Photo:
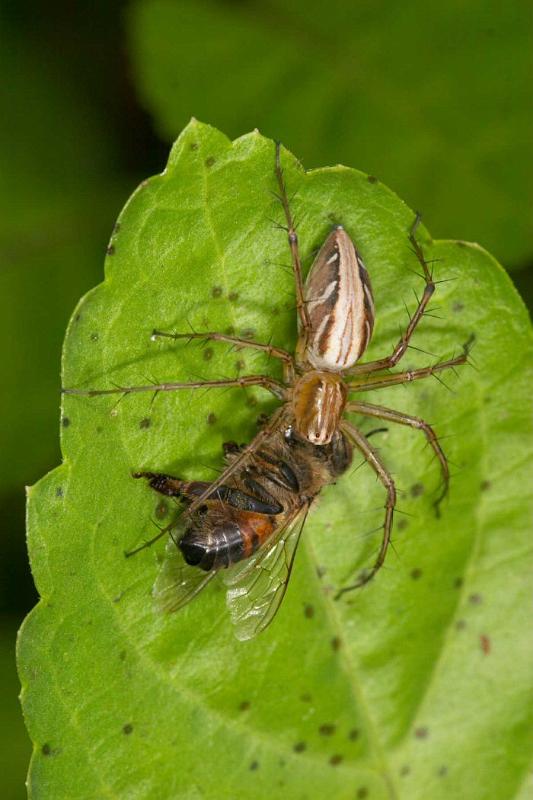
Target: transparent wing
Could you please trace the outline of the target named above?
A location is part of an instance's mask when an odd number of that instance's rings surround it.
[[[211,580],[217,574],[216,570],[206,572],[198,568],[186,564],[182,555],[171,536],[167,542],[163,561],[152,590],[155,605],[159,611],[168,613],[177,611],[193,599]]]
[[[224,581],[228,588],[226,599],[237,638],[242,641],[252,638],[266,628],[275,616],[285,593],[299,539],[305,523],[308,509],[307,505],[300,510],[283,526],[250,558],[227,571],[223,576]]]

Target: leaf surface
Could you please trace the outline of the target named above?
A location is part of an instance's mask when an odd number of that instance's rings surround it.
[[[322,494],[303,532],[287,594],[273,625],[254,641],[236,641],[221,590],[212,584],[177,615],[156,615],[150,595],[165,542],[125,560],[123,552],[154,534],[153,520],[165,524],[178,512],[130,475],[149,468],[205,481],[221,466],[221,442],[251,440],[258,416],[276,406],[261,390],[130,395],[117,403],[116,397],[65,397],[61,432],[64,463],[29,490],[29,546],[34,577],[42,599],[25,622],[20,639],[19,662],[26,719],[35,747],[29,780],[31,798],[51,800],[198,798],[373,798],[501,800],[520,797],[531,752],[531,670],[528,664],[531,551],[531,419],[529,393],[532,336],[527,315],[506,274],[482,248],[453,241],[432,242],[423,228],[419,238],[436,265],[438,316],[424,319],[413,345],[446,358],[475,332],[474,368],[446,376],[452,392],[433,380],[365,395],[369,400],[422,416],[434,424],[454,465],[451,496],[437,520],[431,502],[439,475],[418,432],[391,427],[374,438],[401,491],[392,552],[373,584],[336,602],[333,593],[374,558],[380,535],[367,533],[382,522],[383,491],[368,468],[354,469]],[[106,280],[82,299],[71,320],[64,347],[63,386],[92,387],[145,384],[149,378],[183,380],[263,372],[280,377],[277,365],[260,355],[213,344],[151,342],[151,329],[232,331],[293,350],[295,341],[294,295],[286,237],[269,219],[281,220],[281,209],[274,197],[274,142],[254,132],[232,142],[216,130],[192,120],[173,147],[166,171],[141,185],[121,213],[106,263]],[[414,213],[386,187],[360,172],[340,166],[305,172],[287,151],[283,159],[306,264],[335,222],[342,222],[356,241],[373,283],[378,321],[368,358],[389,353],[422,284],[406,238]],[[411,349],[403,361],[412,368],[434,358]],[[367,432],[377,425],[355,418]]]

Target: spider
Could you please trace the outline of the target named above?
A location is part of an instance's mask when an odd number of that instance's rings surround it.
[[[226,467],[214,483],[189,482],[158,472],[137,472],[133,476],[147,478],[152,488],[165,495],[180,498],[186,505],[181,524],[189,526],[179,538],[172,533],[175,522],[133,552],[143,549],[168,531],[167,558],[154,589],[162,610],[175,611],[189,601],[221,570],[227,570],[228,600],[239,639],[249,638],[268,625],[279,606],[288,580],[301,528],[296,526],[324,485],[330,483],[350,465],[353,447],[360,452],[382,483],[386,493],[382,541],[374,564],[337,593],[338,597],[369,582],[384,563],[391,536],[396,497],[395,481],[369,439],[344,416],[348,412],[421,430],[439,462],[443,481],[434,505],[437,511],[449,488],[448,463],[433,428],[423,419],[354,398],[356,394],[422,379],[467,363],[472,336],[458,356],[423,368],[389,373],[401,360],[435,290],[435,282],[416,235],[421,216],[417,214],[407,237],[420,265],[425,286],[417,307],[392,353],[376,360],[360,363],[372,337],[375,312],[370,278],[356,247],[343,225],[336,225],[324,241],[304,282],[296,227],[290,207],[281,161],[281,145],[275,144],[275,173],[283,210],[295,284],[298,337],[295,355],[274,346],[216,332],[171,333],[155,330],[152,338],[212,340],[262,352],[282,362],[283,381],[261,374],[225,380],[164,383],[106,389],[63,389],[64,393],[90,396],[219,387],[264,387],[282,403],[247,446],[225,445]]]

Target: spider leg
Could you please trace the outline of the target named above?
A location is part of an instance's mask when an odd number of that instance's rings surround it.
[[[283,363],[285,381],[291,383],[294,378],[294,361],[291,355],[287,351],[273,346],[238,337],[231,336],[216,332],[201,332],[179,333],[172,333],[154,330],[152,334],[152,339],[163,338],[192,340],[197,339],[226,342],[240,348],[255,349],[266,353],[271,357],[281,360]]]
[[[276,141],[275,171],[279,189],[279,198],[284,210],[286,221],[286,227],[291,254],[296,293],[296,304],[303,340],[307,342],[308,334],[310,327],[310,320],[308,310],[305,302],[301,260],[299,252],[298,241],[295,222],[291,212],[281,162],[281,143]]]
[[[385,519],[383,529],[383,536],[380,549],[374,565],[367,571],[353,584],[339,590],[337,594],[336,599],[346,592],[360,587],[371,580],[384,563],[388,547],[390,543],[394,509],[396,502],[396,492],[394,480],[382,462],[377,452],[359,430],[344,419],[340,426],[342,430],[363,455],[387,490],[387,499],[385,507]]]
[[[351,368],[346,374],[352,376],[362,373],[371,372],[394,367],[404,355],[408,348],[410,340],[417,326],[424,315],[428,304],[435,290],[435,285],[432,274],[425,259],[422,248],[416,238],[416,231],[422,218],[417,213],[409,234],[409,240],[423,271],[423,276],[426,283],[422,296],[418,303],[417,309],[410,319],[407,328],[400,338],[391,355],[381,359],[366,363],[359,364]]]
[[[468,357],[473,338],[472,336],[464,345],[462,354],[451,359],[423,368],[394,374],[378,376],[369,381],[365,381],[363,375],[360,381],[347,384],[348,391],[358,392],[383,388],[398,384],[402,384],[434,375],[438,372],[446,369],[450,369],[468,363]]]
[[[447,460],[439,443],[435,432],[431,426],[422,419],[417,417],[408,415],[385,407],[366,403],[355,402],[347,404],[346,411],[385,420],[414,428],[422,431],[435,454],[440,464],[443,484],[438,496],[434,503],[435,510],[438,516],[440,504],[448,492],[449,486],[449,470]]]
[[[94,396],[116,394],[129,394],[143,392],[151,392],[170,391],[186,389],[235,387],[246,388],[250,386],[260,386],[266,389],[280,399],[285,399],[285,387],[279,382],[265,375],[251,375],[233,379],[209,381],[183,382],[167,382],[142,386],[116,387],[112,389],[90,389],[62,388],[62,394],[69,395]]]

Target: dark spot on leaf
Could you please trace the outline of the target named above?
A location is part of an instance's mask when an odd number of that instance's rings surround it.
[[[360,787],[357,792],[356,796],[358,800],[364,800],[364,798],[368,797],[368,789],[365,787]]]
[[[437,772],[437,775],[440,777],[444,777],[448,774],[448,770],[447,766],[443,765],[442,765]]]
[[[75,322],[79,322],[79,321],[81,318],[81,313],[77,313],[74,319]]]
[[[457,240],[456,243],[458,247],[464,248],[467,246],[466,242]]]
[[[375,176],[371,175],[368,175],[367,177],[367,181],[372,184],[374,184],[378,182],[378,180]]]
[[[155,507],[155,515],[157,519],[162,519],[167,516],[168,512],[168,507],[165,501],[161,500]]]
[[[126,652],[127,651],[123,650],[119,653],[119,658],[122,662],[123,661],[126,659]]]
[[[428,738],[429,733],[429,729],[426,727],[420,727],[416,729],[415,728],[414,734],[416,738],[420,739],[424,739]]]
[[[101,426],[97,426],[96,428],[96,432],[98,433],[101,433],[103,429]]]
[[[247,328],[242,331],[242,338],[249,339],[253,339],[255,335],[255,330],[252,328]]]
[[[207,423],[208,425],[212,425],[216,423],[217,419],[216,415],[212,412],[210,412],[207,416]]]
[[[229,335],[233,335],[235,334],[235,330],[234,326],[228,326],[225,331],[226,334]]]
[[[491,648],[491,641],[490,639],[487,635],[484,634],[480,635],[480,645],[483,653],[486,655],[490,654]]]
[[[463,585],[464,584],[464,580],[462,576],[458,577],[454,580],[454,588],[460,589]]]
[[[149,428],[151,424],[151,419],[148,417],[144,417],[146,418],[141,419],[139,423],[139,428],[142,429],[147,429]]]
[[[257,405],[257,401],[258,402],[256,397],[251,395],[252,396],[249,396],[246,402],[246,405],[249,407],[253,407]]]
[[[247,700],[243,700],[239,705],[239,710],[241,711],[245,711],[249,709],[250,707],[250,702]]]
[[[482,603],[482,597],[481,595],[477,593],[473,593],[468,597],[468,601],[473,605],[478,605]]]
[[[307,693],[303,693],[300,697],[301,701],[306,702],[311,702],[312,700],[312,696],[310,693],[306,692]]]
[[[116,222],[113,228],[113,233],[118,233],[121,227],[121,223],[120,222]]]
[[[326,736],[330,736],[334,734],[336,730],[336,726],[331,723],[325,723],[319,726],[319,731],[320,735]]]
[[[455,302],[454,302],[452,306],[452,310],[457,313],[458,313],[464,310],[464,306],[462,302],[457,301]]]
[[[311,604],[306,604],[304,607],[304,614],[306,618],[313,618],[315,613],[314,608]]]
[[[491,488],[491,482],[488,480],[483,480],[480,485],[481,492],[482,491],[486,491]]]
[[[330,765],[335,766],[339,765],[343,760],[343,756],[339,754],[335,754],[330,757],[329,761]]]
[[[236,369],[239,371],[245,368],[246,364],[244,360],[240,359],[235,362]]]
[[[411,486],[410,492],[412,497],[417,497],[421,496],[424,492],[424,486],[420,483],[416,483]]]
[[[415,580],[418,580],[422,575],[422,570],[419,568],[414,568],[411,572],[411,578]]]
[[[216,298],[220,297],[222,294],[222,287],[218,286],[214,286],[212,289],[212,295],[215,299]]]
[[[195,151],[199,149],[199,144],[196,142],[192,142],[190,146],[191,151]]]
[[[359,737],[359,730],[357,729],[351,729],[348,735],[348,738],[353,741],[357,740]]]
[[[55,493],[56,497],[63,497],[64,491],[63,493],[63,488],[60,486],[56,488]]]
[[[204,360],[208,361],[212,359],[213,355],[213,349],[208,347],[203,349],[203,356]]]
[[[459,620],[457,620],[455,624],[455,628],[458,630],[462,630],[466,627],[466,623],[465,620],[461,619]]]
[[[408,520],[404,518],[400,518],[396,526],[398,530],[403,530],[407,528],[408,526]]]
[[[106,249],[106,251],[107,255],[112,256],[115,252],[115,248],[114,244],[110,244]]]
[[[205,163],[206,167],[210,167],[214,165],[216,160],[212,155],[205,160]]]
[[[259,762],[254,760],[254,761],[251,762],[249,768],[252,771],[254,771],[258,769],[259,767]]]
[[[316,569],[316,573],[318,578],[321,579],[323,578],[327,571],[327,568],[323,566],[319,565]]]
[[[331,639],[331,646],[334,651],[338,651],[340,649],[341,645],[341,639],[336,636]]]
[[[69,427],[70,423],[70,419],[67,417],[63,417],[61,423],[64,428],[65,428]]]
[[[405,776],[409,774],[411,770],[409,765],[403,765],[400,771],[400,775],[403,776]]]
[[[301,741],[296,743],[293,747],[294,752],[299,753],[303,752],[305,751],[307,746],[305,742]]]
[[[46,743],[42,745],[41,751],[44,756],[49,756],[52,754],[52,750],[51,746],[47,743]]]
[[[93,332],[90,336],[91,341],[95,342],[98,341],[99,337],[99,335],[97,332]]]
[[[231,302],[237,301],[239,297],[239,293],[234,291],[229,293],[228,298]]]
[[[131,734],[133,730],[133,725],[130,723],[128,723],[123,726],[122,730],[125,735],[127,735]]]

